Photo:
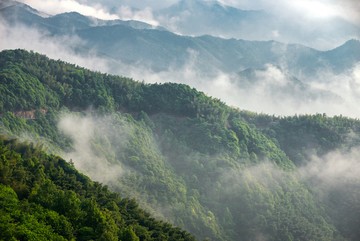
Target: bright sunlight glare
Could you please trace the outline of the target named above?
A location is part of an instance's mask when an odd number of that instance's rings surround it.
[[[306,16],[310,18],[324,18],[333,17],[339,15],[339,9],[329,3],[325,3],[321,1],[311,0],[295,0],[291,3],[296,10],[299,11]]]

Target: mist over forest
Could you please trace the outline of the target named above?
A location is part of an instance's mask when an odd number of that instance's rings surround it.
[[[192,240],[359,240],[360,211],[360,152],[360,54],[358,1],[295,1],[289,4],[282,0],[271,2],[182,0],[178,1],[102,1],[64,0],[38,2],[30,0],[17,1],[5,0],[0,5],[0,210],[4,220],[0,222],[0,239],[31,240]]]

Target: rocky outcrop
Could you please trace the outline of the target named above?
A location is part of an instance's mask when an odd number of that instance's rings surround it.
[[[36,110],[34,109],[35,110],[21,111],[14,111],[11,113],[18,117],[28,119],[35,119],[35,114]],[[48,113],[47,112],[47,110],[45,109],[40,109],[38,110],[44,114]],[[0,117],[2,116],[1,114]]]

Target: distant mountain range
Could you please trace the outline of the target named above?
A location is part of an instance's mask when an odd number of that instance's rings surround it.
[[[21,24],[46,30],[52,35],[77,35],[83,40],[82,44],[85,49],[95,50],[100,54],[104,54],[115,60],[130,64],[136,63],[141,66],[151,67],[155,71],[166,70],[170,67],[177,68],[184,65],[189,60],[191,53],[196,55],[195,61],[199,69],[205,71],[220,70],[226,72],[238,72],[249,68],[260,69],[269,64],[285,68],[293,75],[299,79],[314,74],[322,69],[339,73],[352,68],[354,64],[360,61],[360,42],[356,40],[350,40],[340,47],[329,51],[320,51],[297,44],[285,44],[274,41],[249,41],[233,39],[225,39],[206,35],[198,37],[180,36],[168,31],[161,27],[156,27],[137,21],[127,21],[115,20],[107,21],[85,16],[75,12],[65,13],[49,17],[27,5],[13,1],[8,0],[0,4],[0,14],[10,25]],[[180,1],[179,3],[166,9],[167,14],[173,14],[190,9],[198,12],[197,16],[202,14],[213,18],[214,23],[220,23],[221,17],[233,17],[233,22],[237,23],[241,19],[248,21],[252,19],[268,21],[269,15],[262,11],[241,11],[237,9],[216,4],[205,3],[201,1]],[[198,26],[207,26],[202,24],[193,24],[194,28]],[[210,33],[205,28],[203,32]],[[213,29],[213,24],[208,27]],[[164,14],[164,9],[160,14]],[[208,15],[209,10],[212,14]]]

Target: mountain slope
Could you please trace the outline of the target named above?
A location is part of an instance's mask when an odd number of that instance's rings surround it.
[[[344,174],[338,181],[339,186],[323,188],[319,183],[327,184],[327,179],[317,180],[323,176],[305,177],[300,169],[308,170],[305,163],[313,163],[308,154],[311,147],[320,160],[334,149],[356,150],[357,145],[356,138],[360,134],[359,121],[345,118],[330,118],[321,115],[286,118],[255,114],[234,109],[215,99],[182,84],[145,84],[126,78],[97,73],[59,61],[51,60],[41,55],[20,50],[0,52],[1,104],[1,132],[11,136],[37,140],[46,144],[50,151],[60,152],[78,168],[94,179],[105,183],[113,190],[124,196],[136,197],[142,206],[153,214],[186,229],[199,238],[210,238],[216,240],[255,240],[259,239],[278,240],[341,240],[345,238],[357,240],[358,234],[353,224],[358,222],[360,216],[356,214],[358,183]],[[31,118],[24,118],[20,111],[35,111]],[[342,192],[342,196],[336,196],[337,192]]]
[[[71,165],[58,156],[48,155],[41,150],[41,146],[17,142],[0,135],[0,153],[1,157],[0,168],[0,210],[2,218],[0,223],[1,237],[7,240],[15,239],[26,240],[125,240],[166,240],[195,240],[187,233],[166,223],[154,220],[149,214],[138,208],[138,204],[133,200],[121,199],[118,194],[109,191],[107,187],[92,181],[87,177],[80,173]]]

